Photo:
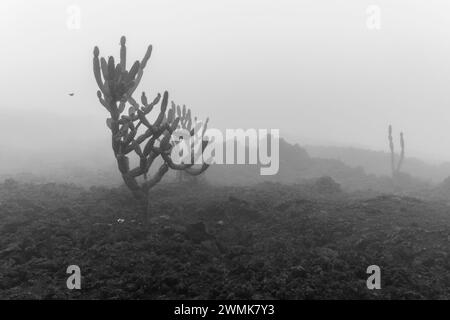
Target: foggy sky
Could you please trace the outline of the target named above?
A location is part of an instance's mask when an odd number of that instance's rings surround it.
[[[219,128],[275,128],[290,141],[305,144],[357,146],[377,150],[387,150],[387,125],[392,122],[395,135],[404,130],[408,156],[416,156],[428,159],[450,161],[450,1],[376,1],[352,0],[332,1],[244,0],[70,1],[35,1],[1,0],[0,5],[0,59],[2,66],[0,120],[0,144],[35,150],[53,147],[63,158],[65,150],[104,150],[111,156],[110,144],[97,141],[109,141],[109,133],[105,125],[106,111],[99,104],[96,95],[97,88],[92,71],[92,51],[95,44],[99,46],[101,56],[118,55],[120,35],[127,36],[128,61],[141,60],[148,45],[153,43],[153,53],[136,96],[145,90],[150,100],[159,92],[169,91],[170,99],[190,107],[199,118],[211,117],[210,125]],[[373,3],[381,8],[381,30],[368,30],[366,8]],[[74,4],[81,9],[81,28],[73,31],[67,28],[67,6]]]

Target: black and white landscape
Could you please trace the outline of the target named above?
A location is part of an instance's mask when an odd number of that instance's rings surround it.
[[[203,0],[108,1],[4,0],[0,3],[1,76],[0,135],[0,299],[154,299],[255,300],[270,299],[450,299],[450,40],[449,3],[445,1],[377,1]]]

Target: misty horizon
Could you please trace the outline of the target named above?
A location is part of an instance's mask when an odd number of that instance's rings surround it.
[[[36,133],[58,132],[52,139],[40,139],[40,149],[52,149],[58,154],[57,145],[66,141],[74,148],[91,137],[106,137],[104,111],[97,101],[91,63],[93,46],[99,45],[102,55],[118,55],[120,36],[127,35],[130,61],[140,59],[150,43],[154,47],[148,70],[140,85],[150,96],[168,89],[170,99],[193,108],[200,118],[211,117],[211,126],[223,130],[227,128],[279,128],[281,137],[301,145],[321,145],[353,147],[388,152],[387,126],[392,123],[396,137],[401,130],[405,133],[406,157],[417,157],[433,163],[450,161],[449,137],[450,99],[447,88],[450,78],[450,69],[444,67],[450,54],[450,46],[446,44],[448,22],[443,12],[450,11],[450,5],[442,0],[431,8],[419,2],[408,6],[381,1],[381,30],[369,30],[366,25],[368,1],[337,1],[325,7],[312,1],[303,2],[285,1],[276,5],[271,1],[245,2],[212,3],[196,0],[197,6],[191,6],[179,1],[156,1],[139,10],[140,1],[126,2],[131,7],[126,15],[112,2],[96,2],[78,1],[81,20],[80,29],[70,30],[67,26],[69,1],[41,1],[32,6],[23,1],[2,1],[0,8],[2,40],[9,45],[0,55],[9,76],[0,81],[5,89],[0,113],[5,122],[0,128],[3,137],[15,129],[15,147],[25,146]],[[20,131],[8,119],[20,113]],[[52,117],[66,119],[61,122],[43,119]],[[101,8],[107,5],[109,9],[106,16],[102,14]],[[13,144],[3,140],[1,145]]]
[[[438,0],[327,0],[127,0],[1,0],[0,5],[0,59],[2,63],[0,124],[0,300],[140,300],[153,318],[217,318],[221,315],[279,319],[306,309],[297,300],[450,300],[450,91],[450,1]],[[312,306],[313,313],[329,310],[336,316],[333,308]]]

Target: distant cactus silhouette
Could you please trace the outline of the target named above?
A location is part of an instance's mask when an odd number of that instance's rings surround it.
[[[392,133],[392,127],[393,126],[389,125],[388,132],[388,136],[389,144],[391,155],[391,164],[392,176],[393,178],[397,176],[398,176],[399,173],[404,160],[405,148],[404,141],[403,132],[400,133],[400,147],[401,149],[400,158],[397,164],[397,166],[395,166],[395,153],[393,140]]]
[[[171,154],[172,149],[178,142],[170,140],[176,129],[183,128],[187,129],[192,137],[200,129],[203,138],[207,125],[208,119],[203,123],[197,121],[192,129],[191,110],[177,108],[173,102],[171,108],[167,109],[168,101],[168,91],[164,92],[158,117],[151,124],[147,116],[162,99],[159,93],[150,104],[144,92],[142,92],[141,100],[142,106],[132,97],[143,75],[144,69],[151,55],[153,46],[149,46],[143,59],[134,63],[128,71],[126,67],[126,38],[122,37],[120,41],[120,62],[116,65],[113,56],[109,57],[107,62],[105,58],[99,58],[99,47],[94,47],[93,69],[96,82],[100,89],[97,94],[99,101],[112,116],[105,121],[112,134],[112,148],[118,164],[118,168],[126,185],[138,199],[147,199],[148,204],[150,203],[148,193],[150,189],[158,183],[167,172],[169,168],[183,171],[190,175],[198,175],[202,173],[208,168],[208,164],[204,162],[198,169],[193,166],[194,161],[188,164],[183,163],[177,164],[172,161]],[[147,175],[154,161],[158,156],[164,161],[152,178],[147,179]],[[131,170],[128,156],[132,151],[139,157],[139,165]],[[200,155],[208,143],[206,140],[202,140]],[[139,184],[136,177],[144,176],[144,181]],[[137,134],[140,127],[144,127],[141,134]],[[192,157],[199,156],[197,152],[192,152]],[[123,114],[128,102],[128,112]],[[195,146],[191,145],[193,151]]]

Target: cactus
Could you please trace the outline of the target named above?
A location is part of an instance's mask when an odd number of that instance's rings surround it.
[[[405,151],[404,139],[403,132],[400,133],[400,146],[401,150],[400,154],[400,158],[397,164],[397,166],[395,166],[395,153],[393,140],[392,133],[392,127],[393,126],[389,125],[388,130],[388,137],[391,156],[391,166],[392,176],[393,178],[397,177],[400,172],[404,159]]]
[[[191,110],[184,105],[183,106],[177,105],[172,101],[171,104],[171,111],[173,115],[178,115],[181,119],[178,125],[178,129],[182,129],[191,132],[191,130],[195,129],[195,122],[193,127],[193,123],[191,114]],[[194,176],[190,175],[186,172],[181,170],[176,173],[176,180],[179,182],[187,181],[195,183],[199,183],[198,175]],[[203,132],[202,136],[204,135],[204,131],[206,128],[209,119],[206,119],[205,124],[203,128]]]
[[[149,103],[146,94],[142,92],[140,104],[133,98],[133,94],[139,84],[146,66],[151,56],[152,46],[149,46],[145,55],[141,61],[135,61],[127,71],[126,38],[122,37],[120,41],[120,61],[116,66],[114,57],[110,56],[107,60],[99,57],[100,52],[98,46],[94,48],[93,66],[94,76],[98,87],[97,96],[101,104],[110,114],[106,121],[107,127],[111,130],[112,140],[112,148],[117,162],[118,168],[126,185],[137,199],[144,199],[149,209],[150,201],[149,190],[159,182],[170,169],[181,171],[193,176],[201,175],[208,167],[208,163],[203,163],[200,168],[194,167],[193,162],[189,164],[175,164],[171,158],[171,150],[178,142],[171,141],[171,136],[176,129],[187,128],[193,137],[191,111],[183,107],[182,113],[180,107],[176,108],[172,102],[171,109],[167,109],[169,98],[167,90],[163,95],[159,94]],[[152,177],[148,179],[147,175],[154,161],[159,157],[163,158],[163,163]],[[159,115],[152,124],[147,117],[154,107],[160,103]],[[134,168],[130,168],[129,154],[134,152],[139,159],[139,165]],[[202,153],[208,142],[202,139],[202,145],[200,151]],[[202,126],[202,138],[206,129],[207,121]],[[137,178],[143,176],[143,182],[139,183]],[[139,127],[143,129],[144,133],[138,134]]]

